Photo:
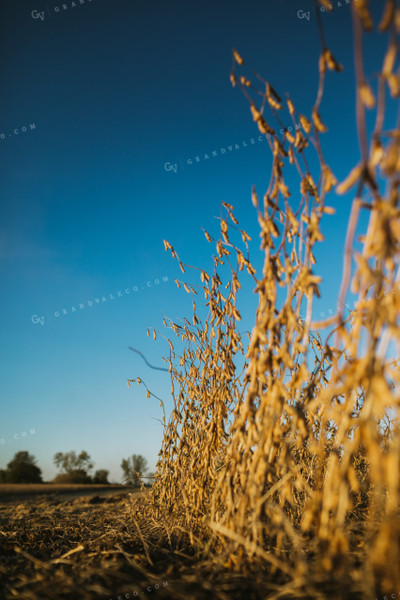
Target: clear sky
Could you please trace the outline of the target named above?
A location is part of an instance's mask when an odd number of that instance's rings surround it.
[[[163,367],[169,344],[161,336],[155,341],[145,335],[149,326],[162,331],[162,314],[175,319],[191,316],[191,298],[172,281],[183,277],[177,263],[164,249],[163,238],[173,245],[184,262],[209,269],[214,248],[206,242],[201,227],[217,235],[221,200],[233,204],[241,225],[252,237],[252,258],[256,267],[262,267],[258,223],[250,198],[253,183],[261,198],[268,184],[271,161],[269,149],[252,120],[246,99],[229,81],[233,46],[241,53],[247,65],[268,80],[280,94],[289,93],[299,110],[308,116],[316,95],[320,44],[311,0],[173,0],[169,2],[158,0],[2,0],[0,34],[0,286],[1,375],[0,382],[0,469],[21,449],[33,453],[46,481],[58,472],[51,461],[56,452],[87,450],[98,468],[109,469],[111,480],[122,481],[121,460],[134,453],[143,454],[154,471],[162,437],[159,402],[146,398],[144,387],[127,388],[127,379],[140,376],[171,410],[169,374],[151,369],[128,346],[140,349],[154,366]],[[334,13],[321,13],[329,47],[345,69],[341,74],[329,72],[320,114],[330,130],[323,138],[324,156],[340,181],[360,157],[354,120],[352,35],[350,2],[334,0]],[[316,272],[323,276],[322,295],[314,310],[315,319],[336,309],[345,231],[352,196],[331,195],[327,203],[337,209],[336,216],[327,216],[322,228],[327,241],[318,248]],[[253,328],[257,298],[249,280],[241,300],[243,330]],[[382,40],[374,33],[366,50],[368,73],[377,73]],[[196,274],[188,274],[188,280],[199,284]],[[376,15],[381,2],[371,2]]]

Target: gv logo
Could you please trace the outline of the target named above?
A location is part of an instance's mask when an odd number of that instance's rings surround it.
[[[173,170],[175,174],[176,172],[177,174],[177,164],[172,165],[170,162],[166,162],[164,165],[164,169],[169,172],[169,171]]]
[[[303,19],[306,18],[309,22],[310,18],[310,11],[306,12],[305,12],[301,9],[297,11],[297,15],[299,19]]]
[[[35,19],[40,19],[43,21],[44,21],[45,15],[44,11],[38,12],[40,11],[34,10],[31,13],[32,18]]]
[[[31,319],[34,324],[38,324],[39,322],[42,326],[44,325],[44,321],[45,317],[44,316],[40,317],[39,317],[35,314],[36,315],[32,315]]]

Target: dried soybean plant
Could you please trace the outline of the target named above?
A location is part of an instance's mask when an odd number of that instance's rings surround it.
[[[261,79],[266,89],[259,91],[249,79],[234,72],[244,61],[235,50],[231,81],[246,94],[255,123],[268,138],[273,155],[272,176],[261,211],[255,191],[252,196],[259,215],[265,259],[263,277],[258,283],[259,305],[248,353],[248,389],[232,428],[225,467],[221,472],[212,503],[212,527],[223,546],[230,549],[230,565],[239,569],[260,559],[270,564],[271,569],[291,577],[300,591],[307,581],[346,585],[370,595],[374,589],[398,589],[400,556],[399,481],[400,439],[389,418],[390,411],[399,416],[399,372],[396,361],[386,358],[389,350],[398,354],[400,293],[398,288],[400,227],[398,201],[400,154],[400,125],[383,132],[386,85],[392,98],[398,98],[400,86],[399,68],[395,74],[400,28],[400,9],[397,2],[387,1],[378,31],[388,34],[388,45],[378,83],[377,101],[363,73],[362,34],[374,28],[367,0],[352,5],[356,75],[357,128],[362,159],[336,191],[341,195],[357,185],[347,232],[342,283],[337,315],[324,323],[311,323],[312,297],[318,294],[319,278],[312,272],[314,243],[323,240],[319,227],[322,214],[331,212],[324,200],[337,182],[322,155],[320,136],[326,130],[319,113],[326,70],[342,70],[325,43],[321,26],[322,50],[319,61],[320,83],[310,119],[298,114],[290,98],[286,101],[296,134],[292,134],[282,122],[283,101],[270,84]],[[323,346],[316,337],[320,352],[316,370],[312,372],[307,359],[311,328],[334,327]],[[290,193],[282,174],[288,163],[298,169],[301,200],[296,211],[289,204]],[[363,237],[363,251],[356,254],[352,247],[361,209],[371,212],[367,232]],[[357,308],[345,322],[342,311],[352,273],[351,262],[354,256],[357,265],[352,281],[352,290],[359,297]],[[320,163],[319,179],[312,178],[305,155],[311,145],[316,149]],[[365,111],[376,109],[376,124],[368,144]],[[282,140],[268,123],[264,112],[267,105],[284,132]],[[279,309],[277,303],[279,285],[287,290],[286,300]],[[307,302],[306,322],[299,321],[299,308],[304,298]],[[263,96],[260,110],[255,105],[251,93]],[[327,343],[334,334],[334,345]]]
[[[208,313],[203,323],[196,313],[196,304],[194,298],[192,323],[185,319],[182,326],[171,321],[170,327],[185,345],[179,360],[180,370],[173,366],[175,348],[169,339],[171,355],[168,361],[172,384],[172,394],[175,406],[165,431],[153,486],[150,497],[157,516],[167,514],[177,519],[177,523],[193,534],[202,524],[209,511],[210,500],[215,484],[217,473],[223,463],[228,435],[226,430],[229,418],[240,404],[242,388],[240,381],[245,362],[242,340],[238,327],[240,316],[237,306],[237,292],[240,287],[238,272],[245,268],[254,278],[254,270],[248,258],[248,235],[237,227],[238,223],[230,204],[222,202],[227,215],[220,219],[220,238],[216,241],[205,231],[207,240],[216,244],[217,253],[214,257],[214,272],[211,277],[203,270],[199,269],[202,286],[194,286],[175,280],[179,288],[183,286],[189,294],[197,295],[196,287],[202,288]],[[246,252],[232,242],[230,236],[232,228],[240,231]],[[164,241],[165,249],[171,251],[184,273],[186,265],[182,263],[174,249],[168,242]]]
[[[397,283],[400,277],[399,267],[400,229],[398,198],[400,163],[400,134],[399,111],[394,128],[383,131],[388,92],[392,99],[398,99],[400,90],[400,68],[394,71],[397,60],[400,29],[400,5],[388,0],[378,30],[387,34],[387,46],[377,84],[377,100],[365,77],[362,48],[364,33],[375,28],[366,1],[354,4],[353,13],[356,83],[356,113],[361,159],[338,189],[337,193],[344,193],[356,186],[346,241],[343,276],[340,297],[345,298],[351,278],[351,261],[353,256],[357,265],[351,283],[353,293],[358,295],[357,311],[353,311],[350,327],[345,327],[340,310],[337,319],[336,346],[346,350],[348,360],[342,361],[335,357],[329,385],[316,400],[324,407],[323,424],[333,421],[338,425],[334,443],[336,449],[343,448],[340,461],[337,452],[329,457],[323,489],[314,495],[304,515],[303,529],[307,530],[313,523],[324,558],[320,565],[327,571],[349,570],[346,553],[353,549],[351,530],[348,525],[354,506],[354,496],[362,486],[362,469],[357,469],[358,462],[363,460],[368,472],[368,513],[363,525],[365,541],[362,575],[365,591],[381,586],[383,590],[397,589],[400,583],[400,520],[399,516],[400,444],[399,432],[391,426],[391,419],[399,414],[399,372],[396,359],[399,353],[400,330],[398,322],[400,299]],[[362,239],[362,252],[355,253],[353,249],[355,233],[361,210],[370,211],[368,227]],[[376,114],[374,130],[368,135],[365,111],[374,109]],[[357,404],[358,390],[362,390],[362,405]]]
[[[247,354],[249,364],[246,375],[249,384],[246,395],[233,424],[225,467],[221,472],[213,501],[211,526],[226,546],[232,548],[229,563],[241,570],[247,559],[261,558],[286,575],[304,575],[307,571],[307,557],[298,532],[305,501],[319,481],[319,465],[313,456],[314,445],[321,438],[326,452],[329,445],[323,436],[320,410],[310,414],[309,405],[325,386],[333,352],[329,346],[322,348],[321,340],[310,332],[313,295],[319,295],[318,285],[321,280],[313,271],[315,244],[323,239],[319,226],[322,215],[334,212],[325,205],[325,198],[337,181],[322,157],[319,134],[326,130],[319,115],[325,69],[342,70],[328,49],[324,49],[321,58],[321,82],[311,119],[297,113],[293,102],[287,97],[286,106],[292,122],[290,128],[283,123],[279,113],[284,111],[284,101],[269,83],[257,76],[265,86],[261,92],[247,77],[235,75],[236,64],[243,65],[243,58],[234,50],[234,64],[231,75],[232,84],[240,86],[249,101],[252,115],[260,131],[266,135],[273,154],[272,175],[261,209],[255,189],[251,196],[257,209],[265,258],[262,276],[256,287],[259,297],[256,320]],[[289,167],[296,169],[300,178],[300,200],[295,208],[284,178],[284,170]],[[321,175],[316,181],[309,170],[305,152],[311,145],[315,147],[321,164]],[[264,116],[266,105],[285,134],[281,140]],[[312,370],[308,360],[308,350],[313,347],[316,351],[315,365]],[[251,93],[262,95],[262,105],[258,110]],[[307,306],[305,322],[298,316],[304,302]],[[280,287],[286,289],[286,299],[280,303],[278,291]]]
[[[248,99],[253,120],[267,139],[273,158],[271,178],[261,204],[254,188],[251,195],[261,229],[261,248],[265,254],[262,276],[258,280],[248,257],[230,240],[230,231],[238,225],[230,205],[226,204],[212,277],[200,269],[203,288],[209,311],[204,323],[198,318],[193,299],[193,321],[170,326],[184,344],[179,371],[172,365],[176,355],[171,340],[169,366],[175,407],[165,431],[150,500],[156,517],[170,515],[177,528],[187,529],[195,540],[210,539],[210,545],[232,569],[246,572],[262,565],[284,585],[277,592],[288,596],[326,598],[320,585],[339,598],[357,592],[371,598],[374,591],[398,589],[400,556],[399,479],[400,475],[399,384],[398,356],[400,293],[398,188],[400,165],[400,126],[383,130],[388,91],[393,100],[399,97],[400,72],[397,61],[400,14],[399,2],[387,0],[378,30],[389,39],[375,94],[364,73],[362,46],[364,33],[374,28],[367,0],[352,4],[356,74],[356,123],[362,158],[335,192],[343,194],[356,187],[346,238],[343,271],[337,314],[327,321],[312,323],[313,298],[319,295],[320,278],[315,272],[315,244],[324,240],[319,228],[322,216],[334,213],[325,200],[338,183],[322,154],[321,135],[328,131],[319,114],[327,72],[343,70],[327,46],[316,1],[315,5],[322,46],[319,62],[319,82],[316,100],[309,117],[298,112],[288,95],[284,101],[271,84],[256,74],[257,85],[236,70],[244,64],[242,57],[234,50],[231,81]],[[237,325],[238,273],[245,267],[255,281],[259,302],[251,338],[240,366],[245,369],[244,377],[234,362],[245,349]],[[369,211],[369,221],[359,254],[353,249],[361,212]],[[345,321],[343,308],[350,283],[358,299],[357,307]],[[285,181],[288,171],[298,172],[299,190],[294,199]],[[368,135],[365,111],[376,111],[375,129]],[[217,271],[224,265],[231,274],[225,289]],[[312,176],[309,166],[317,156],[320,173]],[[171,244],[164,242],[185,273],[184,267]],[[193,286],[182,284],[188,292],[197,295]],[[226,432],[228,417],[233,417],[232,427]],[[283,134],[274,131],[271,116]],[[302,308],[307,308],[305,320],[299,317]],[[318,330],[328,330],[324,342]],[[243,242],[247,245],[247,234],[242,232]],[[327,0],[318,0],[327,9]]]

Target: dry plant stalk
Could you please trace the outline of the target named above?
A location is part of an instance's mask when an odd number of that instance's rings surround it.
[[[169,338],[171,355],[168,360],[172,383],[172,394],[175,406],[166,429],[151,495],[160,515],[165,511],[179,518],[179,523],[195,532],[196,527],[209,512],[210,500],[218,470],[225,456],[228,435],[226,431],[228,419],[233,413],[233,408],[239,406],[241,398],[241,383],[234,360],[238,352],[244,354],[242,341],[237,325],[240,315],[236,305],[236,294],[239,287],[238,272],[245,267],[254,276],[254,270],[242,250],[229,239],[229,227],[238,228],[231,204],[223,203],[227,215],[220,220],[220,237],[216,243],[217,253],[214,257],[214,272],[211,277],[202,269],[200,275],[208,313],[204,324],[196,313],[196,306],[194,298],[192,324],[185,319],[183,326],[172,322],[170,327],[185,345],[179,362],[182,372],[173,367],[172,361],[175,357],[174,346]],[[182,272],[188,266],[182,263],[171,245],[165,241],[165,246],[179,262]],[[217,269],[225,265],[229,280],[223,285]],[[176,280],[178,286],[182,286],[192,295],[198,294],[194,287]],[[247,234],[242,230],[242,242],[246,247],[248,256]],[[207,240],[212,243],[212,238],[205,232]],[[176,386],[180,390],[176,398]],[[228,226],[228,218],[233,223]]]
[[[191,534],[209,540],[209,547],[228,557],[228,566],[241,572],[264,562],[272,573],[292,581],[292,593],[308,590],[309,596],[325,597],[315,589],[321,583],[371,596],[375,590],[399,590],[400,538],[400,437],[396,422],[400,407],[398,363],[392,357],[399,347],[400,272],[399,263],[400,222],[399,215],[400,128],[383,131],[387,89],[392,99],[400,96],[400,70],[396,67],[400,26],[400,6],[392,0],[386,2],[378,30],[389,39],[375,95],[363,72],[362,37],[374,27],[367,0],[360,0],[352,5],[356,74],[357,131],[360,143],[360,161],[335,191],[343,195],[354,186],[356,190],[347,232],[342,281],[337,314],[327,321],[311,323],[312,306],[321,278],[314,271],[314,246],[324,240],[319,227],[323,215],[334,211],[324,202],[338,183],[322,154],[321,135],[327,131],[320,114],[326,71],[343,69],[327,47],[317,9],[322,46],[319,62],[320,78],[316,101],[309,116],[299,114],[289,96],[285,102],[269,82],[256,75],[263,86],[261,90],[246,77],[235,72],[245,62],[235,49],[230,80],[248,99],[253,119],[266,138],[273,154],[272,176],[261,204],[253,188],[252,197],[261,230],[261,248],[266,255],[261,279],[257,279],[249,258],[230,239],[232,228],[238,229],[232,206],[226,204],[212,277],[200,271],[209,313],[204,323],[198,318],[193,300],[193,321],[170,326],[186,345],[180,360],[181,373],[173,366],[174,348],[170,340],[171,355],[169,362],[175,408],[166,428],[150,500],[157,518],[168,515]],[[238,272],[245,268],[255,280],[259,301],[253,333],[240,366],[245,370],[244,379],[233,361],[245,349],[237,326]],[[361,254],[352,248],[361,210],[370,211]],[[290,169],[298,171],[300,198],[297,207],[283,176]],[[358,298],[357,307],[345,321],[343,307],[350,283]],[[308,155],[314,149],[321,165],[317,176],[310,174]],[[365,112],[375,110],[376,126],[368,137]],[[229,266],[230,278],[224,289],[217,268]],[[280,138],[271,124],[271,117],[285,133]],[[170,244],[165,242],[185,273],[185,267]],[[329,328],[325,343],[317,331]],[[299,317],[301,306],[307,306],[305,321]],[[228,434],[225,429],[229,415],[234,421]],[[279,287],[287,293],[284,301],[279,301]],[[253,97],[259,95],[263,99],[258,109]],[[194,287],[182,284],[189,293],[196,294]],[[234,266],[231,260],[232,251],[237,254]],[[293,132],[284,124],[290,119]],[[352,273],[353,256],[358,264]],[[249,236],[242,231],[245,245]]]

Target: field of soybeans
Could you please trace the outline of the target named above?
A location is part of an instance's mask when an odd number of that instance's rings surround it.
[[[185,276],[196,272],[198,285],[176,282],[193,300],[193,313],[177,323],[163,319],[170,336],[168,363],[174,409],[168,416],[161,400],[163,435],[153,487],[136,494],[17,501],[0,505],[0,598],[30,600],[148,598],[205,599],[334,600],[400,598],[400,452],[399,407],[400,213],[399,209],[400,121],[387,124],[386,102],[398,100],[400,92],[399,46],[400,6],[396,0],[383,1],[381,21],[373,23],[367,0],[352,3],[354,46],[356,122],[360,158],[357,164],[348,165],[348,177],[339,182],[324,157],[323,149],[329,134],[321,116],[325,81],[332,76],[339,78],[342,67],[326,45],[320,22],[321,52],[315,63],[320,73],[315,102],[306,116],[296,109],[296,89],[283,94],[261,75],[254,73],[238,49],[233,51],[230,79],[234,93],[244,93],[254,128],[264,135],[272,153],[272,169],[264,190],[253,189],[247,203],[259,224],[263,269],[257,273],[249,252],[249,235],[242,229],[230,202],[222,202],[217,232],[203,222],[205,237],[213,255],[214,267],[210,273],[198,266],[189,266],[169,240],[163,243]],[[313,321],[313,300],[320,295],[322,281],[315,256],[316,247],[324,242],[320,225],[334,213],[328,199],[347,194],[352,205],[343,252],[343,269],[336,313],[323,321]],[[372,29],[387,39],[379,74],[371,84],[364,76],[364,50]],[[241,333],[239,303],[243,279],[250,278],[259,301],[251,333]],[[354,309],[345,308],[349,290],[358,297]],[[373,131],[367,129],[367,116],[374,119]],[[293,123],[281,133],[282,119]],[[286,183],[289,176],[298,180],[297,187]],[[319,168],[312,173],[308,166],[318,160]],[[320,5],[329,10],[328,0],[319,0]],[[130,386],[143,383],[138,380],[127,380]]]

